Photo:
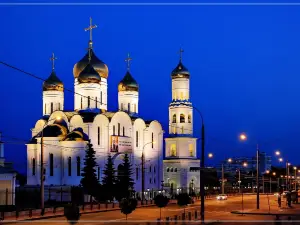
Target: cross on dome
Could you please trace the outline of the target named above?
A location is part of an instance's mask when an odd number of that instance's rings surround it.
[[[126,59],[125,58],[125,62],[127,62],[127,69],[129,72],[130,68],[130,62],[132,59],[130,56],[129,52],[128,55]]]
[[[96,26],[98,25],[93,25],[92,22],[92,17],[90,17],[90,23],[89,27],[88,27],[83,30],[91,32],[90,33],[90,41],[92,41],[92,30],[98,27]]]
[[[52,62],[52,70],[56,69],[55,68],[55,60],[57,60],[57,59],[54,54],[55,53],[52,53],[52,57],[50,59]]]
[[[180,57],[180,63],[182,60],[182,53],[185,51],[180,47],[179,53]]]

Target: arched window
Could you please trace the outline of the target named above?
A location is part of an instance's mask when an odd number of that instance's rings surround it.
[[[152,166],[150,164],[149,171],[150,172],[152,172]]]
[[[51,102],[50,114],[51,113],[53,113],[53,102]]]
[[[81,176],[81,164],[80,166],[81,162],[80,158],[78,155],[76,162],[77,160],[77,176]]]
[[[155,185],[156,181],[155,176],[153,179],[153,182]]]
[[[136,180],[138,180],[139,176],[139,169],[140,168],[136,167]]]
[[[36,172],[36,161],[34,157],[32,160],[32,175],[35,176]]]
[[[72,167],[71,166],[71,157],[68,157],[68,176],[71,176],[72,173],[71,172]]]
[[[83,106],[83,98],[81,96],[81,107],[80,107],[82,110]]]
[[[138,112],[137,111],[136,108],[136,104],[134,104],[134,113]]]
[[[154,173],[156,173],[156,167],[154,165],[153,172]]]
[[[123,125],[123,136],[125,136],[125,127]]]
[[[45,103],[44,110],[45,115],[47,113],[47,109],[46,111],[47,107],[46,108],[47,105]]]
[[[136,131],[136,147],[138,147],[138,131]]]
[[[62,104],[58,103],[58,110],[61,110],[61,105]]]
[[[130,103],[128,103],[128,111],[130,114]]]
[[[170,149],[170,156],[176,156],[176,144],[171,144]]]
[[[184,100],[183,93],[184,92],[180,92],[180,99],[183,100]]]
[[[115,125],[113,125],[113,136],[115,136]]]
[[[123,103],[121,103],[121,111],[123,111]]]
[[[153,149],[154,145],[154,133],[152,132],[151,142],[153,142],[151,144]]]
[[[195,153],[194,155],[194,151],[193,144],[189,144],[189,152],[191,157],[194,157]]]
[[[150,185],[152,183],[152,179],[150,177],[149,181]]]
[[[176,169],[175,167],[174,172],[177,172],[177,168]]]
[[[185,115],[184,114],[180,114],[180,123],[185,123]]]
[[[98,127],[98,133],[97,137],[98,145],[100,145],[100,137],[101,139],[100,133],[101,131],[99,125]]]
[[[172,169],[171,167],[170,172],[173,172],[173,168]]]
[[[90,108],[90,96],[88,96],[88,108]]]
[[[118,123],[118,136],[120,136],[120,123]]]
[[[169,168],[167,167],[166,171],[169,172]]]
[[[50,176],[53,176],[54,174],[54,158],[52,152],[49,156],[50,166]]]
[[[95,108],[97,108],[97,97],[95,97]]]
[[[176,123],[176,114],[173,114],[172,121],[172,123]]]
[[[188,123],[191,123],[191,115],[188,115]]]
[[[102,106],[102,90],[100,93],[100,103]]]

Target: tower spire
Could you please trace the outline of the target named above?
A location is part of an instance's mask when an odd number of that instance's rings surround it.
[[[90,33],[89,47],[92,48],[92,42],[93,44],[92,39],[92,30],[98,27],[96,26],[98,25],[93,25],[92,22],[92,17],[90,17],[90,23],[89,27],[88,27],[83,30],[91,32]]]
[[[52,62],[52,70],[56,69],[55,68],[55,60],[57,59],[54,54],[55,53],[52,53],[52,57],[50,59]]]
[[[180,47],[179,53],[180,57],[180,62],[182,62],[182,53],[185,51]]]
[[[125,60],[126,64],[127,62],[127,71],[130,71],[130,62],[132,59],[130,56],[129,52],[128,55],[126,59]]]

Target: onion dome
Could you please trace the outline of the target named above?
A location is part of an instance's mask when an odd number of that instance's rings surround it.
[[[106,64],[104,62],[97,58],[97,57],[92,49],[90,50],[91,54],[91,57],[90,64],[99,75],[101,77],[107,79],[108,75],[108,68]],[[78,62],[74,65],[73,72],[74,78],[78,78],[80,74],[89,63],[89,52],[87,52],[85,56]]]
[[[97,71],[96,71],[90,63],[88,63],[85,68],[81,71],[78,77],[78,82],[81,83],[99,83],[101,82],[101,78]]]
[[[44,81],[43,86],[43,91],[63,91],[64,89],[63,83],[62,82],[57,76],[54,70],[53,69],[49,77]]]
[[[172,72],[171,75],[172,79],[179,78],[189,78],[190,76],[190,74],[187,68],[183,65],[181,59],[180,61],[176,67]]]
[[[83,132],[82,128],[77,128],[75,129],[71,132],[68,134],[64,140],[65,141],[87,141],[89,140],[87,135]]]
[[[120,82],[118,86],[118,90],[119,92],[124,91],[137,91],[138,93],[139,87],[137,83],[128,70],[124,77]]]
[[[59,124],[51,124],[47,126],[46,126],[43,131],[43,137],[63,137],[67,135],[68,131],[68,129],[66,127]],[[36,136],[41,137],[41,132]]]

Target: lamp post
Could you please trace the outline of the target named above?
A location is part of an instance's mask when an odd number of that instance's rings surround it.
[[[289,190],[289,166],[291,165],[287,160],[286,163],[286,175],[287,173],[286,182],[286,190]]]
[[[44,207],[44,182],[45,176],[44,159],[44,149],[43,144],[44,128],[48,125],[50,121],[60,121],[61,119],[61,117],[57,117],[54,119],[48,120],[44,125],[42,128],[41,133],[41,165],[40,184],[41,182],[40,186],[41,204],[41,208],[43,211]]]
[[[145,193],[145,163],[144,150],[145,146],[149,144],[156,143],[154,142],[149,142],[145,144],[144,144],[142,152],[141,160],[142,162],[142,181],[141,179],[142,185],[142,204],[144,204],[145,195],[144,191]]]
[[[205,207],[204,200],[205,202],[204,183],[204,172],[205,148],[205,131],[204,120],[201,112],[196,107],[192,106],[199,114],[201,118],[201,150],[200,169],[200,190],[201,208],[200,210],[201,222],[204,223],[205,217],[204,219]]]
[[[256,148],[256,175],[257,191],[257,209],[259,209],[259,188],[260,190],[259,181],[259,146],[257,143]],[[247,136],[245,134],[241,134],[240,137],[241,140],[243,141],[247,140]]]
[[[293,167],[294,171],[294,178],[295,176],[294,183],[295,183],[294,190],[298,190],[296,189],[297,187],[296,179],[297,175],[297,167]]]

